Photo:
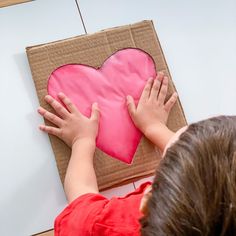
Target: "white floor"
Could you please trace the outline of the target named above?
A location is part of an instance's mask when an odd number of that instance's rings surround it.
[[[26,46],[49,42],[82,34],[86,32],[90,33],[107,28],[132,23],[146,19],[153,19],[173,79],[177,88],[188,121],[193,122],[213,115],[224,114],[236,114],[236,53],[236,0],[200,0],[196,2],[184,0],[177,1],[163,0],[153,0],[147,1],[141,0],[119,1],[99,0],[101,1],[83,0],[78,2],[85,28],[84,27],[75,0],[37,0],[32,2],[0,9],[0,102],[1,110],[0,122],[1,126],[0,139],[0,185],[1,189],[0,202],[0,235],[13,236],[24,236],[47,230],[52,228],[55,216],[62,210],[66,203],[62,186],[58,175],[55,161],[48,137],[37,130],[38,125],[44,121],[35,113],[39,104],[29,68],[25,51]],[[138,181],[133,184],[104,192],[107,197],[114,195],[121,196],[131,191],[142,182]]]

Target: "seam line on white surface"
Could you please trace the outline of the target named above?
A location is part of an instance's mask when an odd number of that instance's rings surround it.
[[[87,33],[87,32],[84,22],[81,11],[79,5],[78,0],[75,0],[78,11],[82,22],[83,27],[84,29],[86,35]]]

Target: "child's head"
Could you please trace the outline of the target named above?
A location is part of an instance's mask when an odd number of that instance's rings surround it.
[[[236,116],[221,116],[202,121],[189,126],[186,131],[181,134],[178,140],[167,149],[165,155],[158,168],[156,174],[152,187],[152,191],[147,206],[148,212],[141,221],[142,227],[142,235],[182,235],[236,235]]]

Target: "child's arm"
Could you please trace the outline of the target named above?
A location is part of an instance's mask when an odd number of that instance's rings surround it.
[[[93,165],[93,158],[96,145],[95,140],[98,132],[99,116],[99,112],[97,104],[93,104],[92,109],[91,117],[87,118],[80,113],[75,106],[64,94],[60,93],[58,96],[61,101],[65,104],[66,108],[50,96],[48,94],[45,98],[46,102],[50,104],[58,115],[54,115],[41,107],[37,110],[43,117],[57,126],[58,127],[53,127],[42,125],[41,124],[40,129],[45,132],[56,136],[64,141],[72,150],[71,156],[67,170],[64,183],[64,187],[68,202],[70,203],[79,196],[86,193],[98,193],[98,189],[96,177]]]
[[[130,115],[134,123],[148,139],[154,143],[163,153],[166,145],[174,133],[168,129],[166,125],[169,113],[175,103],[177,99],[177,93],[174,93],[166,103],[164,103],[166,97],[168,86],[168,78],[164,74],[160,72],[154,81],[151,77],[146,84],[139,101],[139,102],[136,108],[133,98],[131,96],[127,96],[127,104]]]

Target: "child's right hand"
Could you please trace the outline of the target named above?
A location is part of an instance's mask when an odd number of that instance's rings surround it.
[[[76,106],[71,102],[69,98],[62,93],[58,93],[58,97],[65,107],[60,103],[52,97],[48,95],[45,98],[46,102],[52,106],[56,112],[58,114],[56,115],[39,106],[38,112],[42,116],[47,120],[54,124],[57,127],[48,126],[44,125],[40,125],[40,129],[45,132],[56,136],[62,140],[70,147],[72,147],[74,143],[78,140],[85,140],[90,143],[94,143],[97,136],[99,123],[99,115],[100,115],[98,106],[95,102],[92,106],[91,118],[89,118],[80,113]]]
[[[164,75],[161,71],[154,80],[151,78],[147,81],[139,101],[139,102],[136,108],[133,98],[129,94],[127,97],[127,104],[129,113],[134,123],[148,139],[153,130],[157,130],[159,126],[166,126],[168,116],[171,110],[177,99],[177,93],[173,93],[172,95],[166,103],[164,103],[167,94],[168,84],[168,77],[164,76]]]

